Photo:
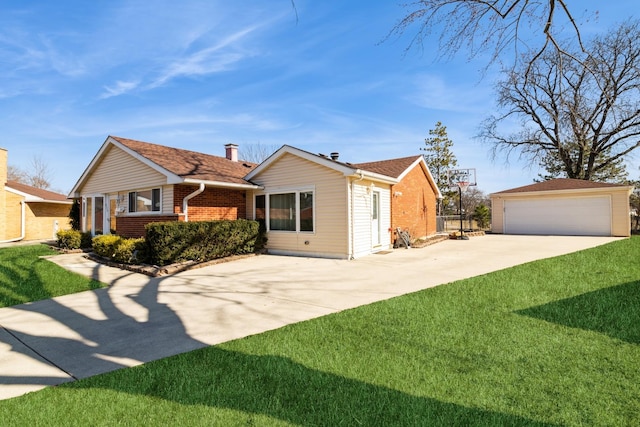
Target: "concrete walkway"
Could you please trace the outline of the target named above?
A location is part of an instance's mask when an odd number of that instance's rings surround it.
[[[464,241],[447,241],[419,249],[398,249],[385,254],[376,254],[352,261],[262,255],[183,272],[175,275],[155,278],[102,265],[75,254],[53,256],[49,259],[67,269],[109,284],[108,288],[0,309],[0,400],[50,386],[224,342],[381,300],[540,259],[572,252],[619,240],[615,238],[595,237],[520,236],[489,235]]]

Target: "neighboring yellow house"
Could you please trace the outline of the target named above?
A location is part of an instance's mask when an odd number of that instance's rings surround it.
[[[69,214],[72,203],[65,195],[37,188],[17,182],[7,180],[7,151],[0,148],[0,243],[27,240],[46,240],[55,239],[56,231],[70,228]]]

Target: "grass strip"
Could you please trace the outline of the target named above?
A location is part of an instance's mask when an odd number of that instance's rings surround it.
[[[98,288],[105,286],[99,282],[68,271],[53,263],[41,258],[41,256],[56,254],[55,250],[46,245],[34,244],[0,249],[0,307],[6,307],[78,292]]]

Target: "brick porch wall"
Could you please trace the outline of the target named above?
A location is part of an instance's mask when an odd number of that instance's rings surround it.
[[[116,230],[117,234],[125,237],[136,238],[145,236],[145,225],[154,222],[177,221],[179,217],[178,215],[150,215],[146,216],[116,216]]]
[[[393,230],[399,227],[403,230],[409,230],[412,239],[431,235],[436,233],[436,196],[433,191],[424,172],[421,167],[417,166],[406,175],[401,182],[392,186],[391,190],[392,202],[391,222]],[[401,192],[403,195],[395,196],[395,192]]]
[[[227,220],[246,219],[246,192],[243,190],[236,190],[220,188],[206,188],[204,192],[189,200],[188,205],[188,221]],[[182,209],[182,204],[184,197],[196,190],[195,186],[176,185],[174,188],[174,214],[183,214]]]

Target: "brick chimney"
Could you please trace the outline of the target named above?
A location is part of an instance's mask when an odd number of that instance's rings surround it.
[[[229,160],[236,162],[238,161],[238,145],[230,143],[225,145],[226,154],[226,158]]]

